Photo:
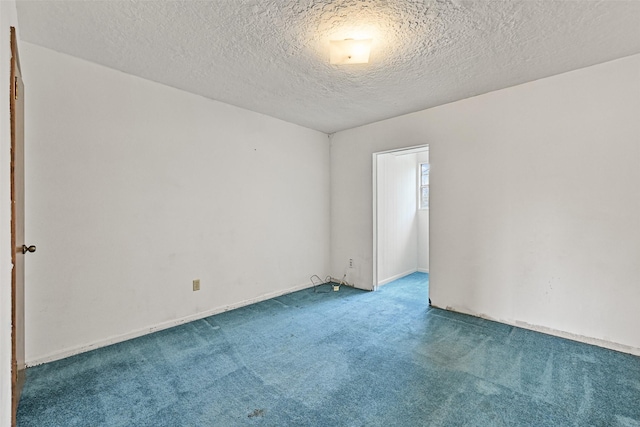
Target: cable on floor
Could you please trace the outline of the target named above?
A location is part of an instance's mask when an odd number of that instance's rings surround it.
[[[323,282],[318,275],[314,275],[309,278],[312,284],[314,289],[314,293],[328,293],[332,290],[318,290],[321,286],[326,285],[331,285],[334,292],[339,291],[341,286],[347,286],[355,288],[353,284],[348,283],[345,279],[347,278],[345,273],[341,280],[334,278],[328,275]]]
[[[329,293],[330,291],[331,290],[322,291],[318,290],[319,287],[328,284],[328,282],[323,282],[318,275],[313,275],[309,278],[313,286],[314,292],[315,293]]]

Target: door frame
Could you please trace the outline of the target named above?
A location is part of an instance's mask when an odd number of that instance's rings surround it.
[[[371,290],[375,291],[379,289],[378,280],[378,247],[379,243],[378,234],[378,176],[377,172],[378,166],[378,160],[379,156],[394,153],[400,153],[409,154],[412,152],[420,152],[429,149],[429,143],[420,145],[383,151],[379,152],[374,152],[372,155],[372,194],[373,198],[372,207],[373,231],[372,252],[372,271],[373,275],[372,286]],[[429,217],[429,234],[431,227],[431,221]]]

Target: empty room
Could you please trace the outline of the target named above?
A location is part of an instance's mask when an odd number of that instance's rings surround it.
[[[633,0],[424,0],[180,1],[2,0],[0,14],[0,426],[246,426],[640,426],[640,2]]]

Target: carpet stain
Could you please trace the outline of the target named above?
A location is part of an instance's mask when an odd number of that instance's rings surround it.
[[[254,411],[249,414],[248,415],[249,418],[259,417],[263,417],[265,412],[264,409],[254,409]]]

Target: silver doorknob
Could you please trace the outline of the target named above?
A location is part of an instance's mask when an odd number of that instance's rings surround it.
[[[36,252],[36,247],[37,246],[33,245],[27,247],[26,245],[22,245],[22,253],[25,254],[28,252],[32,252],[30,253]]]

